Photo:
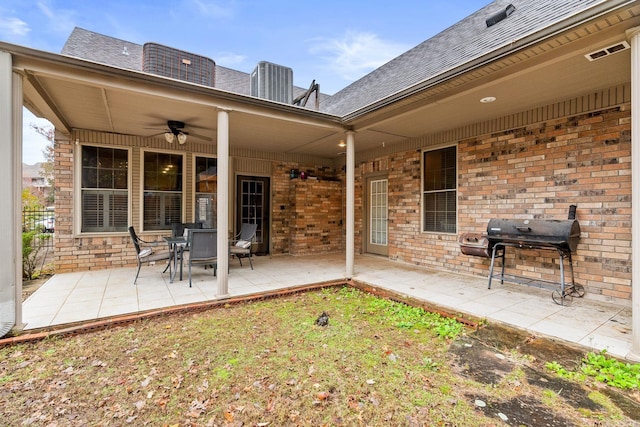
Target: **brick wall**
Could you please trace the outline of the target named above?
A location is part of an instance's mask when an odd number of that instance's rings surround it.
[[[73,230],[74,210],[74,150],[75,144],[71,142],[77,138],[83,141],[89,141],[94,134],[81,132],[73,135],[70,140],[64,137],[56,138],[54,155],[56,232],[54,236],[54,244],[55,248],[53,258],[54,269],[56,273],[124,267],[136,265],[135,249],[128,233],[121,233],[102,236],[89,235],[81,236],[75,236]],[[118,135],[97,135],[105,140],[98,139],[100,144],[106,144],[123,147],[131,146],[138,147],[143,145],[138,137]],[[147,241],[158,241],[162,243],[162,235],[168,235],[167,231],[166,232],[146,233],[141,237]],[[139,170],[135,169],[131,171],[133,175],[133,183],[132,194],[139,194]],[[134,148],[133,154],[134,158],[133,163],[139,165],[139,148]],[[139,204],[134,201],[132,209],[134,218],[137,216]],[[157,147],[162,147],[162,142],[156,143]],[[139,222],[133,219],[133,225]]]
[[[342,218],[342,183],[337,181],[303,179],[293,179],[292,184],[292,204],[293,214],[291,220],[291,241],[290,252],[295,255],[303,255],[324,253],[344,250]]]
[[[570,204],[577,204],[577,217],[581,226],[581,239],[573,258],[576,282],[584,286],[590,297],[605,300],[631,298],[631,168],[630,113],[628,104],[615,108],[536,124],[498,133],[478,136],[458,142],[458,234],[466,232],[485,232],[487,223],[493,217],[518,218],[566,219]],[[457,235],[426,233],[420,232],[420,187],[421,153],[413,150],[389,157],[389,209],[390,258],[418,265],[487,276],[490,260],[462,255],[457,244]],[[507,273],[558,281],[558,256],[552,251],[513,251],[508,251]]]
[[[274,162],[272,181],[272,254],[288,254],[298,255],[343,250],[344,246],[343,206],[343,183],[336,180],[336,170],[316,165],[302,165],[290,162]],[[291,169],[303,170],[319,180],[291,179],[290,174]]]

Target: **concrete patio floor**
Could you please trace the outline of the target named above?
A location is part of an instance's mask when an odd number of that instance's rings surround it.
[[[374,256],[356,256],[354,280],[424,301],[452,313],[463,313],[469,316],[510,325],[527,331],[536,336],[544,336],[578,344],[596,351],[606,349],[610,355],[631,359],[631,307],[602,302],[587,298],[574,298],[570,305],[560,306],[553,302],[550,290],[516,284],[494,282],[491,289],[487,289],[487,279],[435,271],[405,264]],[[185,304],[215,300],[217,296],[217,282],[211,271],[196,267],[193,277],[193,287],[189,288],[186,270],[182,281],[169,282],[169,272],[163,274],[164,262],[149,266],[143,265],[136,285],[132,285],[136,268],[126,268],[59,274],[53,276],[23,303],[23,319],[26,331],[80,322],[92,322],[99,319]],[[245,260],[241,268],[237,260],[231,260],[229,275],[229,293],[231,297],[255,294],[304,285],[345,279],[344,253],[308,256],[294,256],[254,257],[254,271]]]

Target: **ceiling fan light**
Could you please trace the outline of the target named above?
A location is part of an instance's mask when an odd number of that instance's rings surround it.
[[[173,133],[169,132],[165,132],[167,133],[164,133],[165,140],[169,143],[173,143],[174,139],[174,137]]]
[[[181,132],[179,132],[177,136],[178,141],[180,145],[181,145],[185,144],[187,139],[187,135],[185,133]]]

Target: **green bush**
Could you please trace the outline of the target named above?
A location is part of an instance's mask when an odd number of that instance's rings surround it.
[[[22,233],[22,269],[23,278],[30,280],[37,278],[40,274],[40,272],[37,267],[41,257],[40,256],[42,249],[46,244],[47,240],[51,238],[51,234],[46,233],[42,233],[33,229],[32,231],[26,231]]]

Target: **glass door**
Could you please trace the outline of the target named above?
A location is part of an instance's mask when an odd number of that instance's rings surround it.
[[[242,223],[246,223],[257,224],[256,239],[253,248],[255,253],[260,254],[269,254],[269,248],[270,189],[270,177],[237,176],[237,183],[236,230],[239,232]]]
[[[365,244],[365,252],[388,256],[388,179],[384,178],[369,178],[367,181],[367,201],[366,212],[367,236]]]

